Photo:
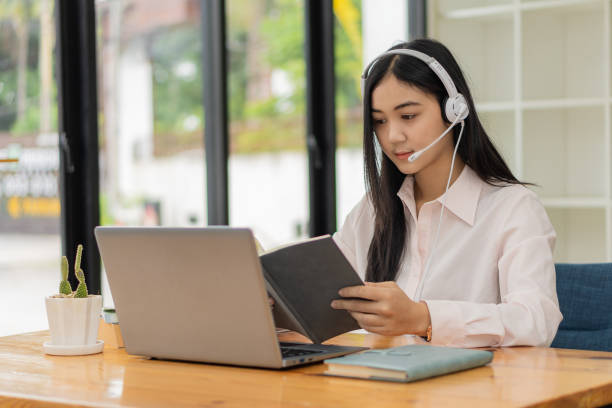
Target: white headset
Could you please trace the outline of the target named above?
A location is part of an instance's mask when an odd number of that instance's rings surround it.
[[[444,104],[444,115],[448,122],[453,123],[461,122],[466,119],[469,113],[468,105],[463,95],[457,92],[456,86],[447,72],[439,62],[434,58],[429,56],[422,52],[410,49],[394,49],[385,52],[373,59],[366,67],[361,77],[361,84],[362,96],[365,92],[365,83],[374,65],[382,58],[389,55],[405,55],[414,57],[426,63],[439,78],[448,93],[448,97]]]

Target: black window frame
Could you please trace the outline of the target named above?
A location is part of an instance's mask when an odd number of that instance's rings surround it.
[[[100,257],[94,235],[94,227],[99,225],[100,217],[99,201],[98,124],[95,25],[95,0],[56,0],[55,17],[57,38],[56,43],[56,51],[58,102],[58,131],[60,142],[60,160],[59,183],[61,210],[60,229],[61,233],[62,251],[69,259],[73,259],[78,244],[82,244],[85,248],[82,259],[88,289],[91,294],[101,294],[101,268]],[[69,278],[74,288],[77,284],[76,277],[72,273]]]

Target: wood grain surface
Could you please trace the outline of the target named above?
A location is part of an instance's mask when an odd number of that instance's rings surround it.
[[[128,355],[125,350],[108,347],[101,354],[86,356],[51,356],[43,353],[42,343],[50,338],[46,331],[0,338],[0,407],[59,406],[69,404],[88,406],[179,407],[404,407],[415,406],[458,407],[573,406],[586,407],[612,403],[612,353],[530,347],[494,349],[494,361],[488,366],[408,384],[329,377],[320,374],[326,369],[323,363],[281,371],[170,361],[162,361]],[[382,348],[418,342],[411,337],[388,337],[349,333],[333,339],[327,343]],[[278,336],[285,341],[305,340],[295,333],[285,333]]]

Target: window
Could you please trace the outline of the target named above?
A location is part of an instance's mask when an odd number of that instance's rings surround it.
[[[304,5],[302,0],[241,1],[227,0],[227,46],[229,57],[229,91],[228,95],[230,124],[229,194],[230,225],[250,227],[265,249],[305,237],[308,232],[308,162],[305,137],[305,87],[306,83],[304,55]]]
[[[0,163],[0,310],[0,336],[22,332],[41,330],[47,328],[44,298],[58,291],[60,272],[60,206],[58,186],[59,155],[58,151],[56,85],[53,72],[55,36],[53,0],[5,0],[0,5],[0,159],[18,159],[17,163]]]
[[[334,12],[336,17],[335,38],[336,105],[337,141],[336,166],[337,190],[337,224],[340,229],[347,215],[365,193],[363,162],[363,124],[362,101],[360,89],[360,78],[365,65],[378,55],[392,46],[395,41],[408,41],[407,12],[408,0],[386,0],[385,7],[381,7],[379,2],[372,0],[334,0]]]
[[[206,206],[202,90],[202,43],[200,2],[193,0],[134,0],[129,2],[111,1],[96,2],[98,73],[100,156],[100,204],[102,225],[180,226],[204,226],[206,222]],[[108,286],[103,275],[103,293],[108,294]],[[107,307],[113,299],[105,295],[104,303]]]

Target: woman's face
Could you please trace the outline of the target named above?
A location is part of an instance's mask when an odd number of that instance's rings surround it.
[[[439,103],[433,94],[426,93],[418,88],[399,80],[394,75],[388,74],[380,81],[372,93],[371,113],[374,130],[383,151],[403,174],[415,174],[434,163],[447,154],[452,154],[453,145],[452,132],[412,163],[407,160],[412,153],[426,147],[443,133],[449,125],[442,120]]]

